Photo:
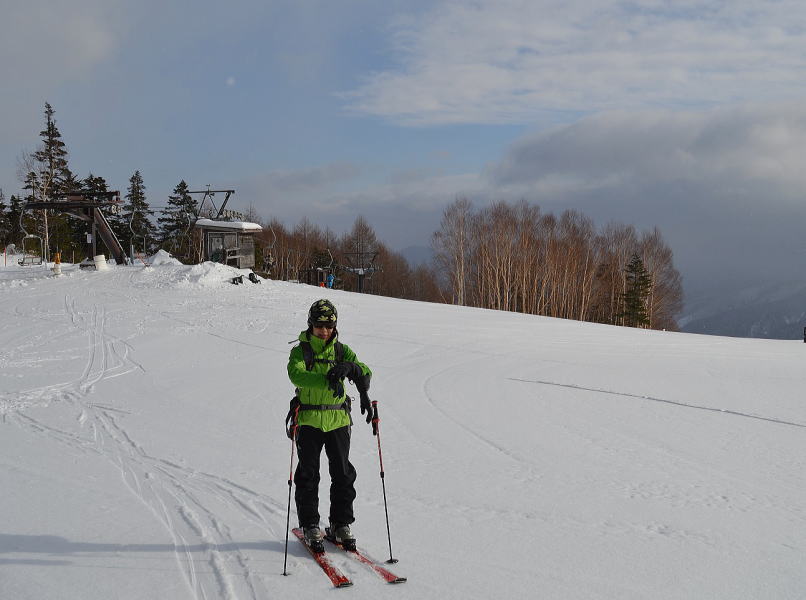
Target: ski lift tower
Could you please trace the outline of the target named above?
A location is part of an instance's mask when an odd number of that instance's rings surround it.
[[[361,251],[345,253],[350,265],[341,267],[347,271],[353,273],[357,276],[358,288],[358,293],[363,293],[365,277],[371,277],[376,271],[381,271],[381,267],[373,264],[379,252],[375,250],[369,251]]]

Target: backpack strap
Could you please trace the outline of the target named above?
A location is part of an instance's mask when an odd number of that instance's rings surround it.
[[[344,358],[344,345],[337,340],[334,345],[335,353],[335,361],[315,358],[312,346],[309,341],[300,341],[300,347],[303,354],[303,358],[306,366],[306,370],[311,371],[315,363],[326,363],[332,365],[338,362],[343,362]]]
[[[312,370],[314,362],[313,351],[312,347],[310,342],[305,341],[300,342],[300,347],[302,351],[305,364],[308,371]]]

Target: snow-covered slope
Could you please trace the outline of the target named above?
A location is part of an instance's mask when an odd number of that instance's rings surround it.
[[[0,599],[37,600],[322,598],[328,592],[361,599],[396,598],[454,600],[501,598],[611,599],[796,599],[806,590],[806,402],[805,343],[643,331],[505,313],[372,297],[278,282],[229,284],[235,270],[211,264],[188,267],[164,260],[153,267],[112,267],[108,272],[81,272],[69,265],[59,279],[44,268],[0,270]],[[336,592],[296,540],[289,542],[289,577],[282,577],[290,451],[282,425],[292,390],[285,373],[289,344],[304,327],[308,305],[324,294],[339,306],[341,335],[374,370],[372,396],[379,401],[393,549],[408,583],[390,587],[349,557],[335,556],[356,586]],[[353,460],[359,472],[355,532],[361,545],[379,558],[388,556],[376,441],[366,424],[358,420],[353,433]],[[327,509],[326,473],[322,491],[323,514]]]

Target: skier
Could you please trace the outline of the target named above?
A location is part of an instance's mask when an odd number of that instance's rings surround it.
[[[323,446],[328,459],[331,482],[328,536],[350,548],[355,548],[355,540],[349,527],[354,521],[353,504],[356,494],[354,486],[356,471],[349,459],[351,429],[350,400],[345,394],[344,378],[351,380],[359,390],[361,414],[367,413],[366,422],[372,421],[372,409],[368,393],[371,371],[366,365],[358,361],[355,352],[337,340],[337,310],[329,300],[320,299],[310,307],[308,315],[308,328],[299,335],[299,343],[291,351],[287,369],[290,380],[297,388],[292,407],[296,406],[296,445],[298,453],[298,464],[294,475],[296,507],[300,526],[303,530],[305,541],[316,551],[323,551],[323,534],[319,526],[320,520],[318,490],[320,479],[320,457]]]

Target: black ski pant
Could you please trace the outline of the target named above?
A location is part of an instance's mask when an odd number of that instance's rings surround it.
[[[351,426],[346,426],[326,433],[312,426],[299,426],[297,433],[296,443],[299,461],[295,472],[294,481],[296,486],[295,497],[300,527],[319,523],[320,518],[319,509],[320,457],[323,446],[328,459],[331,483],[330,490],[330,521],[339,524],[350,524],[354,522],[353,503],[356,496],[354,485],[356,478],[356,470],[349,461]]]

